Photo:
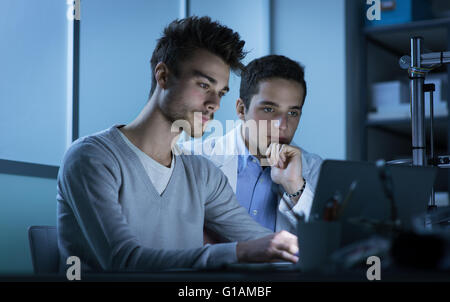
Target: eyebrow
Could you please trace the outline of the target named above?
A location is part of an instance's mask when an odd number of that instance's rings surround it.
[[[194,76],[206,78],[207,80],[213,84],[217,84],[217,80],[210,76],[198,70],[193,70],[193,74]],[[228,92],[230,90],[228,86],[225,86],[225,87],[221,89],[224,90]]]
[[[259,101],[259,105],[269,105],[275,107],[279,107],[279,105],[278,104],[271,101],[264,100],[260,102]],[[300,111],[302,108],[299,106],[290,106],[289,109],[296,109]]]

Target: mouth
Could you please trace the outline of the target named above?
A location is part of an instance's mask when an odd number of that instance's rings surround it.
[[[202,116],[202,123],[205,124],[209,121],[209,117],[205,116]]]
[[[203,115],[202,118],[202,123],[205,124],[210,120],[210,117],[208,116]]]

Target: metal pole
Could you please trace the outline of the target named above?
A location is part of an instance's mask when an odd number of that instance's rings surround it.
[[[417,73],[413,73],[411,80],[411,96],[412,126],[412,147],[413,165],[424,166],[426,165],[425,135],[425,131],[424,122],[425,118],[424,109],[424,93],[423,89],[424,79],[424,75]],[[417,67],[421,67],[421,61],[422,37],[411,37],[411,68]]]
[[[434,146],[434,97],[435,85],[433,84],[426,84],[425,87],[426,85],[425,91],[429,91],[430,99],[430,156],[432,164],[433,165],[435,165]],[[435,200],[435,192],[434,185],[432,188],[429,208],[431,209],[435,208],[436,205]]]
[[[433,101],[434,103],[433,95],[433,91],[434,90],[430,91],[430,139],[430,155],[433,162],[434,163],[434,136],[434,106]],[[435,193],[434,186],[432,187],[431,198],[431,207],[435,207],[436,206],[435,197]]]
[[[433,96],[433,90],[431,90],[430,93],[430,156],[433,162],[434,162],[434,106],[433,101],[434,103]]]

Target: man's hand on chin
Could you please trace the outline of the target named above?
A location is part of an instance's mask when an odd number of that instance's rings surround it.
[[[275,143],[271,143],[266,152],[267,159],[271,167],[271,175],[272,181],[283,186],[284,190],[289,194],[293,194],[302,188],[304,184],[302,173],[302,154],[300,149],[291,145]],[[291,200],[296,203],[301,195]]]

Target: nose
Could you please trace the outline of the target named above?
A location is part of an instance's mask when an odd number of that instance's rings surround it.
[[[214,94],[210,94],[205,104],[208,111],[210,111],[213,113],[219,109],[220,107],[220,98],[219,96]]]
[[[287,117],[283,116],[279,116],[275,121],[275,127],[279,128],[281,130],[286,130],[287,128]]]

